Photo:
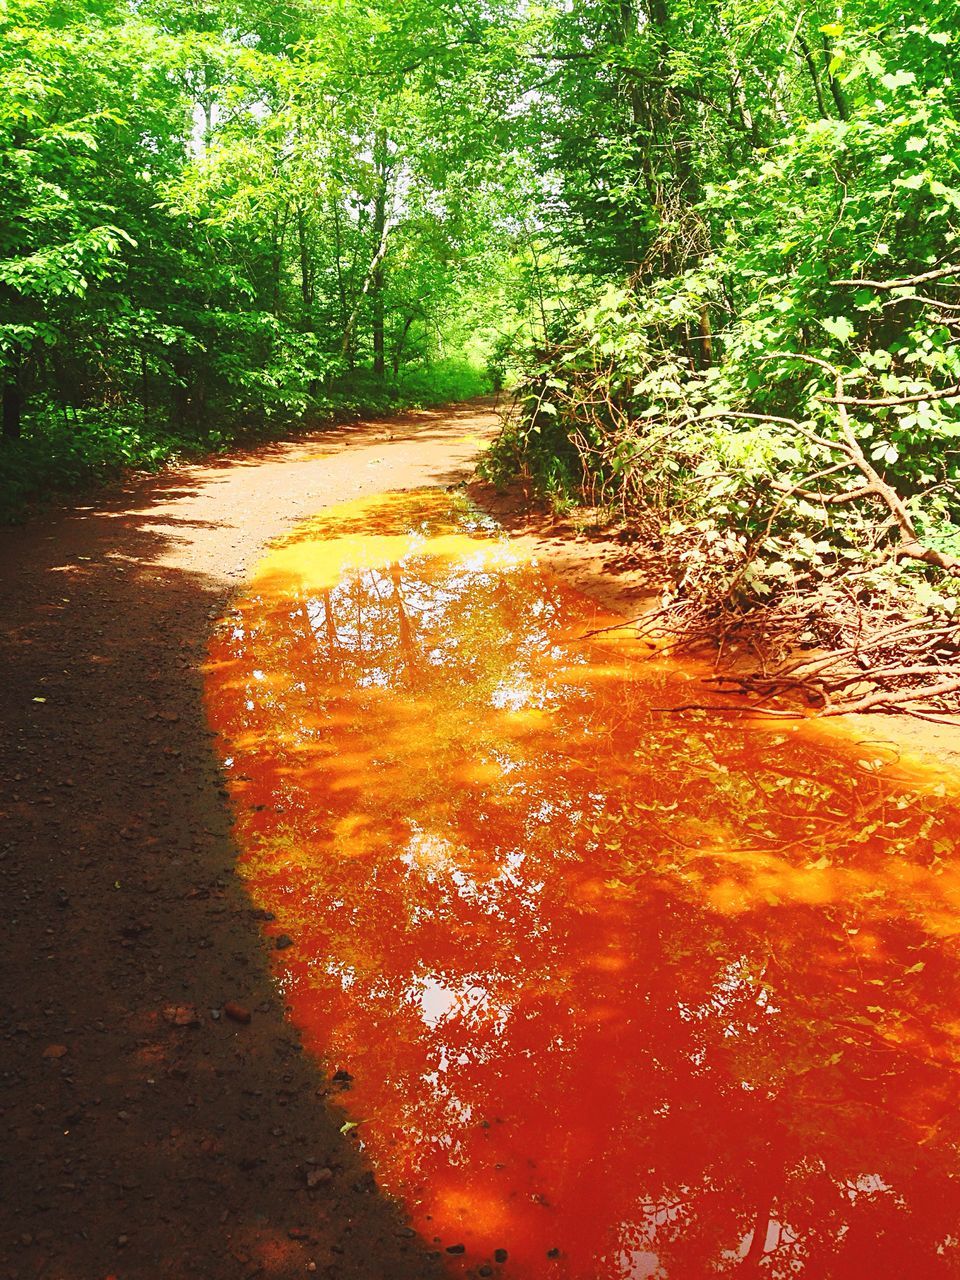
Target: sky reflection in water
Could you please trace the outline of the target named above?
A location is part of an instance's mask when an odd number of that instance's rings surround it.
[[[881,748],[828,743],[814,728],[716,717],[677,718],[650,709],[702,698],[683,668],[646,656],[624,632],[577,639],[605,621],[591,602],[522,560],[508,541],[460,500],[432,490],[343,505],[302,526],[266,557],[212,645],[207,679],[210,721],[220,732],[250,893],[296,945],[277,954],[278,975],[308,1047],[355,1079],[342,1099],[385,1192],[401,1197],[426,1241],[467,1248],[450,1266],[473,1272],[506,1248],[503,1276],[627,1280],[745,1274],[826,1278],[960,1275],[958,1150],[960,809],[936,780],[908,776]]]

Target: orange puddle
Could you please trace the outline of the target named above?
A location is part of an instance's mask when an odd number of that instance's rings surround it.
[[[590,601],[521,559],[503,535],[457,499],[431,491],[345,504],[302,526],[268,555],[212,642],[207,681],[210,722],[219,731],[249,891],[295,946],[275,953],[278,978],[309,1049],[354,1080],[339,1098],[384,1191],[401,1199],[426,1242],[466,1274],[613,1280],[746,1274],[867,1279],[958,1275],[960,1216],[960,806],[943,785],[797,723],[661,715],[650,709],[703,699],[696,672],[643,655],[623,630],[582,641],[583,632],[609,623]]]

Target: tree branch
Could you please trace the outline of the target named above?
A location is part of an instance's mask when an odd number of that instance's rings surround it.
[[[918,284],[960,276],[960,266],[954,265],[938,268],[912,277],[888,281],[881,281],[869,279],[843,279],[830,282],[836,287],[861,287],[872,288],[885,291],[891,291],[898,288],[909,288]]]
[[[830,398],[822,397],[827,403],[837,405],[857,406],[868,408],[893,407],[921,403],[927,401],[933,401],[960,398],[960,381],[954,387],[903,397],[889,397],[872,399],[843,396],[838,396]]]
[[[904,706],[912,702],[922,701],[960,691],[960,677],[944,680],[921,689],[914,689],[895,691],[880,691],[853,702],[840,703],[823,709],[820,713],[821,717],[853,714],[891,706]]]

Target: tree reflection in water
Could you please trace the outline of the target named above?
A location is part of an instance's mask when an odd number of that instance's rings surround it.
[[[467,1246],[461,1266],[472,1269],[507,1248],[506,1276],[601,1280],[669,1276],[933,1277],[960,1274],[957,1075],[960,1053],[958,806],[943,787],[802,724],[661,716],[650,708],[688,701],[690,672],[663,660],[647,663],[624,631],[580,641],[601,619],[592,604],[520,558],[507,541],[461,502],[431,490],[337,507],[276,545],[213,643],[208,674],[210,721],[220,731],[250,891],[297,946],[277,954],[278,974],[308,1046],[355,1080],[343,1099],[385,1191],[403,1198],[426,1239]]]

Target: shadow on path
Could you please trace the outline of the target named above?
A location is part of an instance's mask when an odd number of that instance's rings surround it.
[[[0,567],[5,603],[0,639],[2,689],[0,884],[3,894],[6,948],[0,1024],[2,1107],[0,1254],[3,1275],[68,1280],[149,1277],[284,1277],[306,1275],[397,1279],[443,1275],[443,1260],[410,1230],[376,1184],[353,1135],[342,1136],[333,1064],[308,1059],[284,1013],[259,921],[236,875],[230,813],[203,715],[201,666],[210,619],[218,615],[231,585],[226,575],[168,563],[180,544],[220,536],[237,516],[224,496],[203,516],[205,491],[217,482],[191,469],[126,485],[126,489],[9,534]],[[452,435],[428,422],[385,426],[386,430],[441,442],[427,472],[435,481],[462,478],[463,469],[444,462],[441,443]],[[282,445],[241,458],[244,467],[283,457]],[[324,432],[292,447],[298,451],[345,440]],[[251,1012],[249,1025],[233,1021],[221,1011],[231,1001]],[[370,427],[346,436],[370,443]],[[227,476],[239,461],[217,463]]]

